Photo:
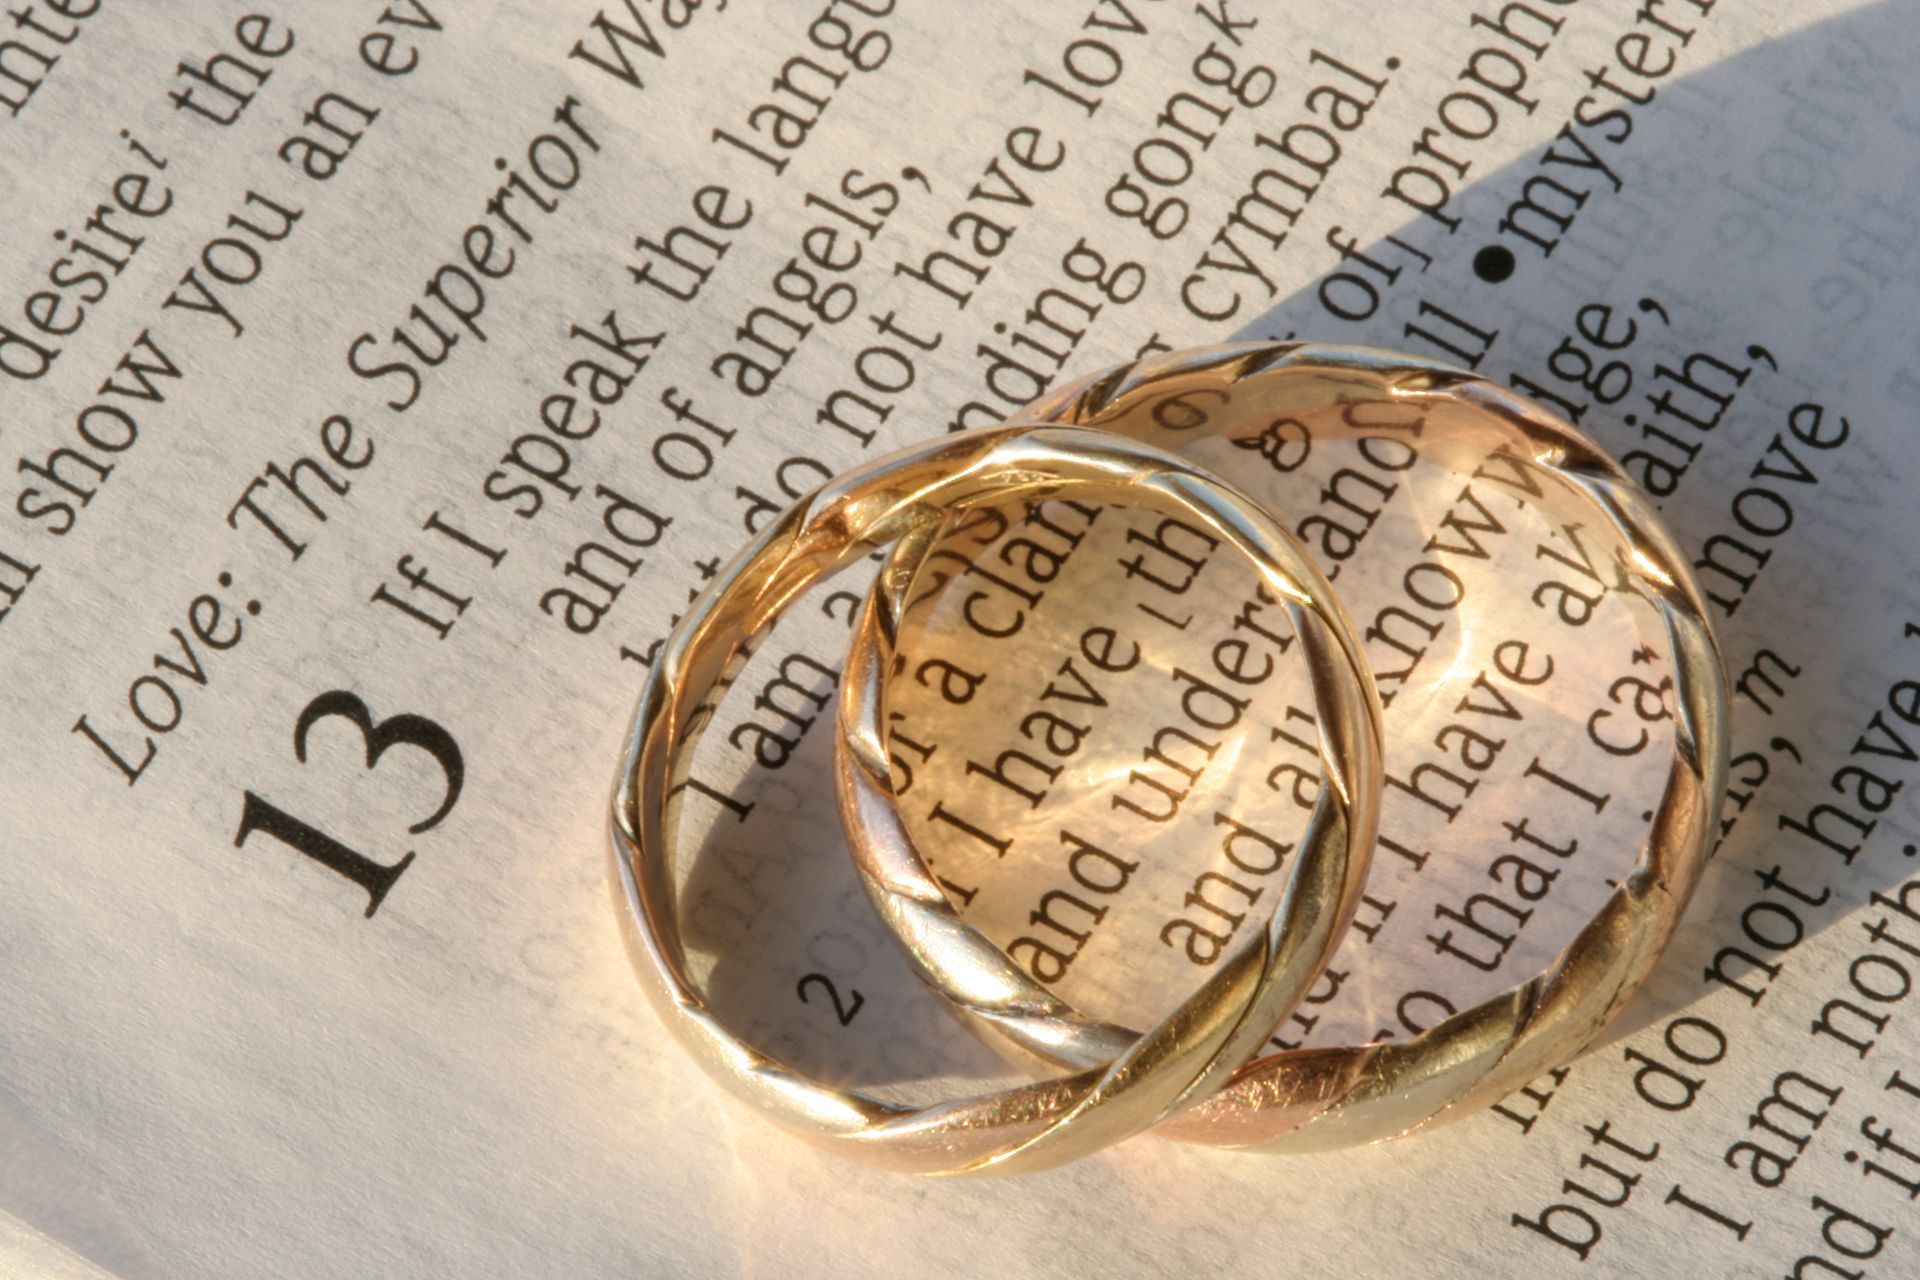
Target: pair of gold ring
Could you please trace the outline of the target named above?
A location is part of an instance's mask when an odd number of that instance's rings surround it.
[[[859,1159],[921,1174],[1008,1174],[1052,1167],[1148,1129],[1188,1142],[1277,1152],[1321,1150],[1399,1136],[1468,1114],[1580,1053],[1646,981],[1703,869],[1726,775],[1726,678],[1697,584],[1649,501],[1612,459],[1576,429],[1511,391],[1451,366],[1386,351],[1316,344],[1260,343],[1206,348],[1115,367],[1046,395],[1004,426],[957,433],[900,451],[840,476],[790,506],[717,576],[662,646],[640,699],[613,798],[613,862],[633,961],[665,1022],[704,1068],[730,1092],[802,1137]],[[1249,559],[1296,629],[1315,704],[1322,782],[1271,919],[1158,1024],[1138,1032],[1084,1017],[1031,977],[956,911],[901,821],[889,766],[887,688],[907,602],[941,532],[964,510],[1061,495],[1137,505],[1188,521]],[[1435,453],[1482,460],[1498,451],[1537,485],[1582,504],[1620,587],[1649,604],[1672,662],[1673,741],[1665,785],[1635,867],[1544,973],[1404,1041],[1259,1053],[1332,959],[1363,891],[1376,837],[1384,769],[1380,701],[1353,629],[1325,578],[1285,529],[1254,501],[1167,449],[1207,436],[1250,440],[1281,417],[1327,434],[1368,435],[1352,405],[1386,401],[1418,415]],[[681,799],[696,745],[755,643],[811,582],[892,543],[857,621],[840,691],[836,763],[841,815],[867,893],[918,973],[992,1041],[1055,1062],[1069,1074],[929,1107],[905,1107],[812,1080],[748,1045],[716,1017],[686,961],[672,876]]]

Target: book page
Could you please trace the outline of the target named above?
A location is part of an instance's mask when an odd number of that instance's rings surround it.
[[[1920,583],[1911,567],[1920,228],[1910,5],[1719,0],[1254,5],[1245,0],[1106,0],[1023,6],[900,0],[147,5],[39,0],[0,39],[0,475],[0,954],[0,1256],[32,1275],[1086,1274],[1904,1276],[1920,1268],[1920,1070],[1913,984],[1920,956]],[[675,619],[757,528],[828,477],[917,440],[1002,420],[1051,386],[1135,356],[1244,337],[1381,345],[1459,364],[1533,397],[1593,435],[1651,492],[1700,579],[1733,683],[1730,785],[1711,866],[1655,979],[1591,1050],[1478,1115],[1399,1142],[1297,1157],[1233,1154],[1147,1136],[1029,1179],[920,1181],[835,1160],[736,1105],[678,1049],[635,982],[608,887],[607,801],[635,697]],[[1226,551],[1144,512],[1056,502],[956,526],[930,570],[892,709],[900,802],[957,904],[1028,972],[1088,1012],[1142,1026],[1166,1014],[1265,919],[1313,790],[1313,704],[1290,634]],[[1671,750],[1670,658],[1642,608],[1596,573],[1579,513],[1547,508],[1444,448],[1331,442],[1282,421],[1253,446],[1191,450],[1278,512],[1337,586],[1388,704],[1382,844],[1350,935],[1275,1047],[1405,1038],[1541,972],[1633,864]],[[1022,1079],[917,980],[859,889],[832,802],[832,699],[867,564],[799,601],[736,682],[694,768],[681,892],[686,938],[718,1011],[759,1047],[834,1084],[924,1103]]]

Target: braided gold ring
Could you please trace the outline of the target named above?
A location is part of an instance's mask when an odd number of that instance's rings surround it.
[[[1049,1168],[1145,1129],[1223,1084],[1291,1012],[1337,948],[1363,887],[1377,826],[1381,783],[1379,703],[1354,634],[1324,579],[1290,536],[1254,502],[1169,453],[1110,432],[1046,427],[972,431],[912,447],[845,474],[788,508],[717,576],[664,643],[640,697],[613,796],[612,861],[630,954],[661,1017],[705,1070],[736,1096],[810,1141],[874,1163],[922,1173],[1003,1174]],[[746,1044],[723,1025],[688,968],[677,917],[673,860],[693,751],[755,643],[808,584],[895,539],[920,550],[950,510],[1041,498],[1068,488],[1191,519],[1246,555],[1290,614],[1311,674],[1321,735],[1322,786],[1269,928],[1234,953],[1179,1009],[1105,1059],[1068,1076],[928,1108],[901,1106],[813,1081]],[[971,971],[981,967],[981,948],[957,920],[932,919],[917,941]],[[875,808],[883,795],[856,769],[842,798],[855,811]]]
[[[1644,982],[1673,931],[1703,869],[1726,778],[1726,677],[1696,582],[1648,499],[1613,460],[1579,431],[1505,388],[1448,365],[1383,351],[1313,344],[1255,343],[1202,349],[1111,368],[1051,393],[1022,412],[1021,421],[1075,424],[1165,446],[1212,435],[1249,440],[1275,419],[1309,417],[1350,434],[1366,434],[1340,406],[1382,401],[1415,410],[1426,455],[1465,456],[1470,468],[1498,452],[1518,473],[1584,501],[1614,560],[1621,586],[1651,604],[1672,655],[1675,729],[1666,785],[1634,869],[1546,971],[1405,1041],[1274,1052],[1246,1065],[1221,1091],[1171,1117],[1158,1131],[1191,1142],[1274,1151],[1321,1150],[1397,1136],[1470,1113],[1582,1051]],[[893,670],[904,608],[934,538],[903,539],[873,588],[858,619],[839,709],[842,816],[866,889],[922,977],[999,1045],[1076,1069],[1125,1057],[1137,1033],[1080,1015],[959,917],[917,851],[893,799],[888,767],[886,675]]]

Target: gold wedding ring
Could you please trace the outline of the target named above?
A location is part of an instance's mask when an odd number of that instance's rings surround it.
[[[1554,490],[1580,501],[1590,529],[1601,536],[1621,589],[1644,597],[1657,618],[1673,660],[1674,736],[1666,783],[1636,865],[1546,972],[1404,1041],[1273,1052],[1246,1065],[1224,1088],[1168,1119],[1157,1131],[1192,1142],[1271,1151],[1317,1150],[1399,1136],[1470,1113],[1580,1053],[1644,983],[1673,931],[1703,869],[1726,775],[1726,679],[1697,584],[1649,501],[1617,464],[1579,431],[1511,391],[1448,365],[1382,351],[1309,344],[1259,342],[1192,351],[1107,369],[1048,395],[1022,412],[1021,421],[1079,425],[1167,447],[1208,436],[1250,440],[1281,418],[1333,435],[1411,434],[1421,441],[1421,457],[1462,460],[1462,470],[1500,461],[1542,496]],[[858,619],[839,710],[842,818],[868,893],[919,974],[996,1043],[1067,1067],[1086,1069],[1130,1053],[1137,1033],[1081,1016],[958,916],[927,869],[894,804],[889,782],[886,678],[894,666],[904,610],[934,537],[903,538],[876,582]],[[1350,411],[1375,403],[1393,410],[1384,416]]]
[[[1010,424],[916,445],[841,476],[795,503],[722,571],[664,643],[640,698],[613,799],[613,862],[630,954],[662,1017],[703,1068],[732,1093],[802,1137],[856,1158],[920,1173],[1006,1174],[1059,1164],[1149,1128],[1186,1141],[1267,1151],[1313,1151],[1403,1135],[1468,1114],[1580,1053],[1646,981],[1699,879],[1726,781],[1726,678],[1696,582],[1650,503],[1614,461],[1573,427],[1499,385],[1438,362],[1362,348],[1258,342],[1198,350],[1111,368],[1042,397]],[[1139,505],[1187,520],[1246,555],[1290,617],[1307,663],[1319,731],[1320,787],[1272,917],[1169,1016],[1142,1033],[1083,1017],[960,917],[915,847],[896,807],[888,753],[888,692],[908,600],[939,538],[960,511],[1067,495]],[[1332,958],[1363,888],[1378,820],[1382,771],[1379,703],[1352,629],[1326,582],[1284,529],[1241,493],[1164,448],[1210,436],[1253,442],[1282,419],[1311,433],[1418,436],[1421,456],[1465,471],[1498,463],[1532,496],[1571,496],[1604,546],[1597,561],[1652,609],[1671,661],[1673,742],[1664,786],[1635,866],[1544,973],[1406,1040],[1255,1055]],[[931,1107],[902,1106],[812,1080],[748,1045],[721,1022],[689,969],[678,924],[673,861],[694,748],[757,642],[809,583],[889,543],[896,543],[859,614],[837,714],[840,811],[866,891],[918,973],[997,1046],[1058,1064],[1073,1074]]]
[[[733,1095],[810,1141],[867,1161],[921,1173],[1005,1174],[1051,1167],[1146,1129],[1223,1085],[1291,1012],[1335,952],[1363,887],[1376,832],[1381,785],[1380,708],[1353,632],[1323,577],[1284,529],[1251,500],[1176,456],[1111,431],[1024,425],[968,432],[914,446],[841,476],[788,508],[716,577],[663,644],[640,698],[615,789],[612,820],[613,865],[630,954],[660,1015],[701,1066]],[[913,565],[947,514],[976,506],[1039,500],[1062,491],[1138,505],[1191,521],[1243,552],[1290,615],[1311,673],[1320,735],[1321,788],[1270,925],[1231,955],[1173,1014],[1072,1075],[927,1108],[897,1105],[812,1080],[748,1045],[722,1023],[689,969],[680,933],[673,871],[682,803],[695,746],[760,637],[811,582],[897,539],[914,550],[902,564]],[[923,876],[880,886],[915,947],[933,958],[922,972],[985,975],[996,952],[953,914]],[[878,828],[891,810],[884,762],[877,773],[857,767],[844,778],[844,802],[865,830]],[[1184,417],[1179,387],[1136,388],[1127,403]],[[962,999],[1009,1013],[1001,988],[964,987]]]

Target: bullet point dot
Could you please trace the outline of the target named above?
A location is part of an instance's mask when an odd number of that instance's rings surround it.
[[[1515,269],[1516,262],[1513,253],[1503,246],[1493,245],[1481,249],[1475,256],[1472,263],[1475,274],[1489,283],[1500,283],[1509,278]]]

